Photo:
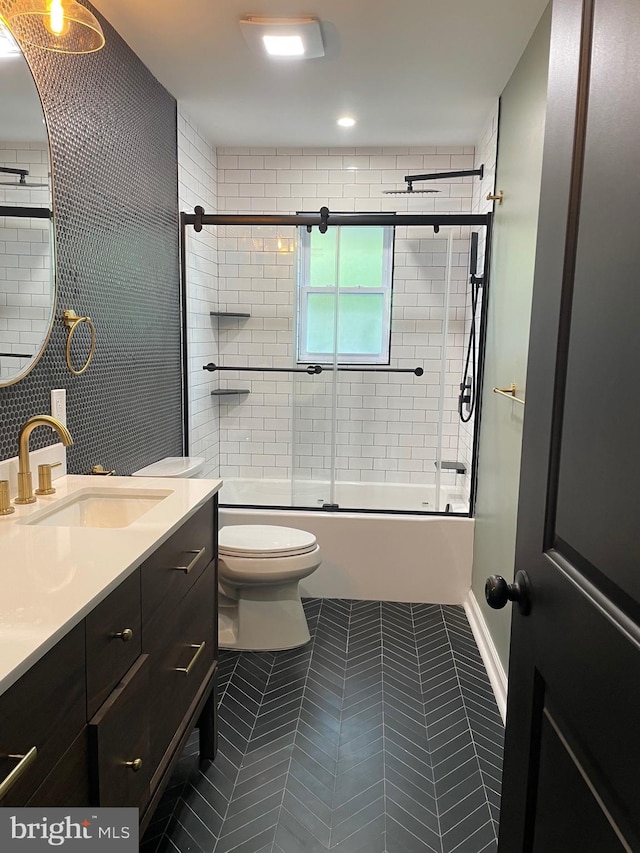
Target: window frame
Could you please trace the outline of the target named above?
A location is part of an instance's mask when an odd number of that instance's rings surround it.
[[[382,286],[340,287],[339,279],[334,287],[320,286],[315,287],[309,284],[311,260],[311,233],[306,226],[297,226],[297,236],[298,256],[296,290],[297,332],[296,349],[296,363],[329,365],[335,363],[347,365],[389,365],[391,354],[391,327],[394,266],[395,225],[360,226],[338,225],[329,227],[337,229],[337,256],[339,257],[340,229],[354,227],[380,228],[383,232],[382,265]],[[340,295],[383,295],[382,327],[379,352],[375,354],[337,352],[332,361],[332,353],[316,353],[305,351],[304,344],[307,338],[308,296],[312,294],[334,294],[338,299]]]

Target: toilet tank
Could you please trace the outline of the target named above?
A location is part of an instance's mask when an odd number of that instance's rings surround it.
[[[133,472],[132,476],[137,477],[157,477],[180,478],[196,478],[200,477],[204,466],[204,459],[200,457],[166,457],[143,468],[137,471]]]

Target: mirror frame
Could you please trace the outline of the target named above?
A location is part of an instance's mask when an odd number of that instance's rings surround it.
[[[58,303],[58,282],[56,240],[54,180],[53,173],[53,157],[48,120],[39,88],[29,61],[18,40],[13,38],[20,52],[20,58],[29,75],[40,105],[46,136],[46,146],[48,157],[49,202],[51,215],[48,219],[50,224],[50,260],[51,308],[49,318],[48,328],[36,352],[23,370],[14,377],[6,379],[0,378],[0,388],[9,387],[20,382],[28,376],[40,361],[46,350],[52,335],[56,318]],[[9,205],[0,203],[0,219],[10,218],[11,214],[2,214],[2,207],[19,207],[19,204]],[[10,31],[0,15],[0,26]],[[17,169],[21,164],[16,164]]]

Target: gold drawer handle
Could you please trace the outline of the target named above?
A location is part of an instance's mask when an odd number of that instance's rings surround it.
[[[133,629],[127,628],[122,631],[115,633],[111,636],[115,639],[119,639],[125,642],[129,642],[133,638],[134,634]]]
[[[176,668],[176,671],[189,675],[196,663],[204,648],[206,644],[204,640],[200,645],[195,644],[191,644],[190,648],[197,650],[190,663],[186,668],[180,667]]]
[[[10,772],[0,784],[0,800],[4,797],[15,783],[22,777],[30,766],[35,760],[37,756],[37,747],[33,746],[25,755],[11,754],[7,756],[10,759],[18,760],[19,762]]]
[[[143,760],[141,758],[137,758],[136,760],[130,761],[125,762],[125,766],[129,768],[134,772],[138,772],[142,768],[143,764]]]
[[[187,574],[192,570],[206,550],[206,546],[198,550],[190,550],[185,553],[197,555],[185,566],[178,566],[172,568],[177,571],[181,571]]]

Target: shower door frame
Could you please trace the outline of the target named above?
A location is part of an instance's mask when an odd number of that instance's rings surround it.
[[[319,227],[322,233],[329,226],[420,226],[433,227],[436,234],[440,227],[460,225],[485,226],[485,246],[482,276],[482,288],[476,384],[477,392],[475,407],[469,510],[467,514],[438,511],[397,510],[389,509],[362,509],[311,507],[269,506],[269,510],[328,512],[353,512],[375,514],[473,517],[477,490],[477,465],[486,339],[493,214],[436,214],[358,213],[333,213],[325,206],[317,213],[273,214],[207,214],[201,206],[196,206],[193,213],[180,212],[180,248],[181,268],[180,283],[182,371],[183,431],[183,454],[188,454],[189,432],[187,305],[186,228],[191,225],[198,234],[205,226],[218,225],[258,225]],[[240,509],[265,509],[263,504],[241,504]]]

